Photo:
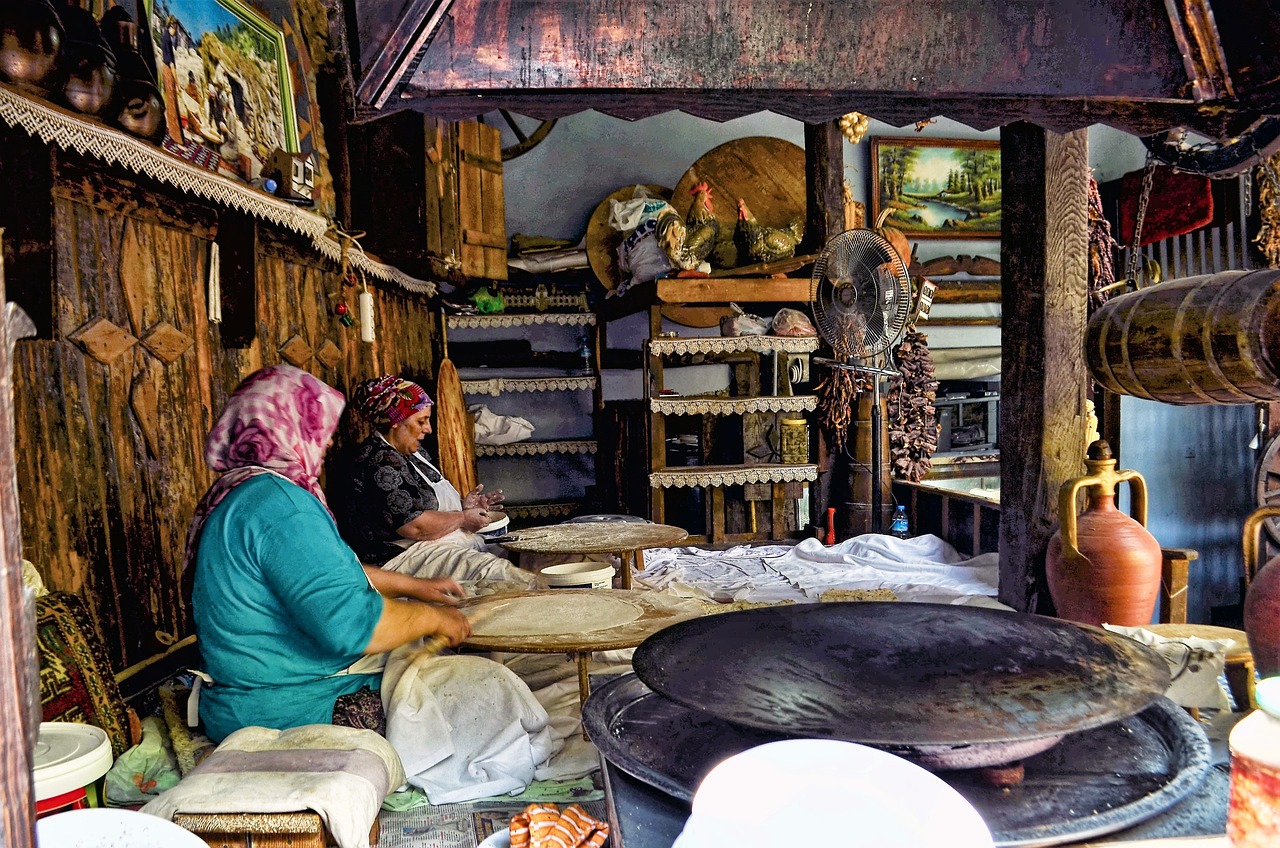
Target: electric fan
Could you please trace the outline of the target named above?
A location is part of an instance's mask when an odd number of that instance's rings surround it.
[[[811,283],[811,299],[816,328],[835,355],[834,359],[815,358],[815,362],[831,367],[870,375],[873,391],[871,414],[872,442],[872,498],[873,530],[882,530],[881,464],[882,428],[880,405],[881,378],[899,374],[893,366],[891,351],[902,337],[912,317],[912,284],[903,259],[885,238],[867,228],[843,232],[827,241],[814,265]],[[927,282],[921,287],[914,318],[926,313],[935,287]]]

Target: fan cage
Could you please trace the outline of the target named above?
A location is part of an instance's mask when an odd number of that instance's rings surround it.
[[[866,228],[842,232],[827,243],[815,263],[811,279],[810,298],[818,331],[840,358],[868,359],[885,352],[898,342],[905,331],[910,313],[911,283],[906,266],[902,258],[886,239]]]

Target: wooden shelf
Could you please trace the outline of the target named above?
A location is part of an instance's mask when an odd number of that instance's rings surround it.
[[[661,303],[792,302],[809,303],[811,282],[809,278],[745,278],[670,278],[657,281],[656,298]]]
[[[649,402],[650,411],[665,415],[727,415],[766,412],[805,412],[817,410],[817,397],[812,395],[791,396],[761,396],[737,398],[682,396],[651,398]]]
[[[818,469],[816,464],[785,465],[781,464],[713,465],[670,467],[650,473],[650,486],[664,488],[699,487],[704,488],[763,483],[809,482],[817,480]]]
[[[550,392],[593,391],[598,387],[599,382],[595,376],[556,376],[552,377],[518,378],[512,377],[495,377],[484,379],[462,379],[461,383],[464,394],[496,396],[507,393]]]
[[[764,335],[747,336],[710,336],[700,337],[654,338],[649,341],[649,352],[654,355],[673,355],[698,353],[709,354],[722,354],[752,352],[767,353],[785,352],[790,353],[803,353],[815,351],[819,348],[819,337],[795,337]]]
[[[559,440],[555,441],[524,441],[501,445],[476,445],[476,458],[522,456],[542,456],[554,454],[576,454],[595,455],[599,445],[593,440]]]

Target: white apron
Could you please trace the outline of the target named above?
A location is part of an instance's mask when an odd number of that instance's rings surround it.
[[[409,465],[432,490],[437,501],[437,512],[463,512],[462,496],[437,467],[420,451],[415,451],[409,459]],[[484,548],[484,539],[478,535],[459,528],[431,542],[449,543],[479,550]],[[439,475],[440,481],[434,482],[413,460],[415,459],[425,464]],[[407,548],[417,542],[402,538],[394,541],[399,547]],[[390,446],[390,442],[379,434],[380,438]]]

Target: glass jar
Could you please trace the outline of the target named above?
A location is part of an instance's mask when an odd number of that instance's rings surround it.
[[[785,418],[781,420],[779,452],[782,464],[805,464],[809,462],[809,444],[807,422],[801,418]]]

